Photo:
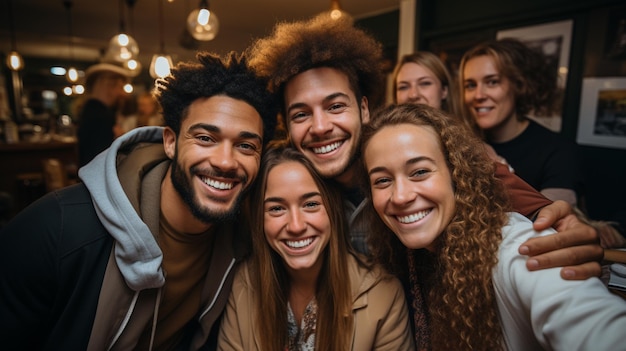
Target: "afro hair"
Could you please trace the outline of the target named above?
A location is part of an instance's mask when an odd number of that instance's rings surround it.
[[[223,58],[215,54],[204,52],[197,54],[198,63],[180,63],[172,70],[171,75],[157,81],[156,96],[161,106],[166,126],[170,127],[178,136],[180,130],[181,122],[186,116],[189,107],[195,100],[219,95],[223,95],[246,102],[252,106],[260,115],[263,121],[264,131],[264,143],[269,142],[273,137],[276,125],[278,109],[277,101],[274,95],[267,90],[267,80],[259,77],[249,68],[245,56],[232,52]]]
[[[282,96],[284,86],[292,77],[310,69],[320,67],[329,67],[337,69],[346,74],[357,98],[365,96],[373,103],[382,98],[384,93],[380,88],[384,86],[383,75],[383,56],[382,45],[375,39],[364,31],[355,27],[349,16],[343,16],[338,19],[332,19],[326,12],[305,21],[291,22],[283,22],[276,25],[272,34],[268,37],[257,40],[248,50],[249,65],[261,76],[269,79],[270,89]]]

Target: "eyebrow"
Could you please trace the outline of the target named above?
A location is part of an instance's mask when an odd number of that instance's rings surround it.
[[[221,129],[214,125],[203,123],[196,123],[198,124],[191,125],[188,130],[191,131],[200,130],[204,130],[208,132],[221,133]],[[246,131],[242,131],[237,135],[241,138],[246,139],[257,139],[261,144],[263,141],[262,137],[259,134],[251,132]]]
[[[423,161],[429,161],[433,163],[437,163],[431,158],[426,156],[420,156],[409,159],[405,163],[406,165],[410,165]],[[370,175],[373,173],[383,171],[385,170],[385,167],[375,167],[368,171],[368,175]]]
[[[323,100],[323,102],[326,103],[330,101],[339,97],[344,97],[349,99],[349,95],[341,92],[337,92],[326,96]],[[287,107],[286,111],[288,112],[293,109],[298,108],[306,107],[308,105],[299,101],[288,106]]]
[[[299,199],[301,200],[305,200],[316,196],[320,196],[321,198],[321,193],[319,192],[310,192],[302,195]],[[278,197],[269,197],[264,200],[264,203],[273,202],[283,202],[284,200],[284,198]]]

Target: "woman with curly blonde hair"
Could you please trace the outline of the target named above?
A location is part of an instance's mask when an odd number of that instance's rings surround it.
[[[502,186],[494,176],[494,163],[489,160],[480,141],[460,121],[426,105],[407,104],[385,108],[364,128],[362,152],[369,195],[374,227],[370,239],[374,256],[403,281],[409,298],[416,343],[419,349],[456,350],[618,349],[623,347],[622,333],[626,325],[626,301],[610,293],[597,278],[580,281],[565,281],[560,278],[558,268],[532,272],[526,269],[523,256],[518,253],[518,244],[536,234],[530,221],[518,213],[509,212],[508,200]],[[424,312],[418,307],[423,304],[428,307]]]

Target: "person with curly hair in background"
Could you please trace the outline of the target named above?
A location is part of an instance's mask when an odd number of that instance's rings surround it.
[[[233,53],[224,58],[208,53],[200,53],[196,63],[181,63],[173,69],[171,75],[157,82],[158,98],[163,110],[166,127],[147,127],[135,129],[118,138],[111,147],[78,171],[82,183],[48,194],[24,210],[1,230],[0,240],[0,345],[7,350],[195,350],[214,346],[218,321],[227,302],[234,275],[234,266],[248,253],[247,236],[240,226],[239,203],[256,178],[264,143],[273,138],[276,111],[273,96],[266,89],[267,84],[248,68],[245,58]]]
[[[576,144],[542,126],[528,117],[530,113],[540,116],[550,116],[558,109],[561,102],[562,89],[558,88],[558,78],[556,70],[552,66],[547,64],[545,55],[516,39],[506,38],[479,44],[466,52],[461,61],[459,82],[464,102],[462,111],[467,124],[486,140],[512,167],[517,175],[551,200],[563,200],[575,206],[582,195],[583,185],[582,170],[579,163]]]
[[[416,343],[423,350],[565,350],[582,349],[615,350],[623,348],[623,331],[626,327],[626,301],[608,291],[600,280],[594,277],[584,281],[567,281],[560,279],[558,267],[529,273],[517,248],[519,244],[536,235],[532,223],[526,217],[511,211],[506,193],[494,174],[494,165],[480,147],[481,141],[470,133],[461,121],[427,105],[404,104],[385,108],[363,129],[363,177],[371,202],[367,207],[373,229],[370,237],[373,254],[390,271],[398,275],[408,287],[412,306],[426,304],[426,312],[411,307]],[[540,235],[552,233],[552,229],[543,231]]]

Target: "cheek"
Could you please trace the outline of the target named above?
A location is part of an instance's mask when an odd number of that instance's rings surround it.
[[[276,238],[279,226],[278,219],[273,217],[267,216],[265,216],[264,219],[264,227],[263,225],[266,241],[271,242]]]
[[[304,125],[302,124],[295,124],[291,123],[293,124],[289,124],[288,132],[289,134],[289,138],[296,148],[299,148],[299,146],[304,138],[304,137],[306,133],[306,129]]]
[[[380,216],[382,216],[384,211],[385,205],[386,204],[388,199],[388,195],[386,191],[382,190],[372,190],[372,203],[375,210]]]

